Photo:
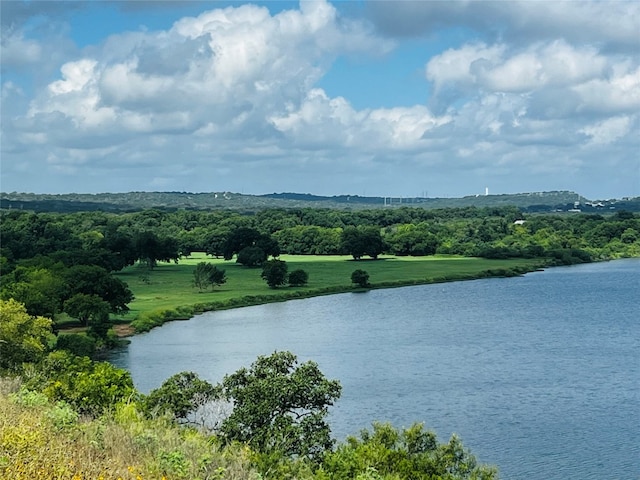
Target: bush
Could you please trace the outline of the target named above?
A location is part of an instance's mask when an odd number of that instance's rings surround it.
[[[350,437],[333,452],[328,452],[324,459],[322,475],[317,476],[319,480],[350,479],[391,479],[444,478],[452,480],[474,479],[491,480],[497,478],[496,468],[478,464],[475,458],[462,444],[457,436],[453,435],[448,443],[438,444],[435,433],[424,430],[422,424],[415,424],[407,429],[397,430],[389,424],[374,423],[372,431],[362,430],[360,438]]]
[[[285,284],[287,280],[287,273],[288,267],[285,261],[274,259],[264,262],[263,269],[261,276],[267,283],[270,288],[275,288]]]
[[[69,404],[80,413],[97,416],[112,408],[117,402],[129,399],[136,395],[130,373],[125,370],[119,369],[106,362],[94,362],[86,357],[79,357],[64,351],[56,351],[49,354],[39,365],[38,374],[28,380],[26,388],[41,390],[48,398],[54,401],[61,400]]]
[[[95,354],[96,348],[96,342],[95,338],[86,335],[78,334],[61,334],[57,336],[56,349],[60,350],[64,350],[74,355],[82,357],[91,357]]]
[[[290,286],[305,286],[308,282],[308,273],[302,269],[298,269],[291,272],[288,278],[288,282]]]
[[[361,287],[365,287],[369,286],[369,275],[366,271],[360,269],[354,270],[351,275],[351,282]]]

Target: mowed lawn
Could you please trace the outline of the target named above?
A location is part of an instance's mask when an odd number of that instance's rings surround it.
[[[129,305],[131,312],[123,318],[129,321],[146,312],[221,301],[245,296],[268,296],[277,297],[284,292],[300,292],[307,296],[325,294],[327,289],[340,289],[347,290],[351,288],[351,273],[358,268],[369,272],[371,286],[393,286],[480,277],[482,271],[520,267],[535,268],[535,260],[520,259],[498,260],[452,256],[398,257],[384,256],[377,260],[365,260],[355,261],[349,256],[301,256],[283,255],[279,258],[287,262],[289,272],[303,268],[309,275],[309,283],[303,287],[282,287],[272,290],[261,277],[261,268],[249,268],[236,264],[234,260],[226,261],[209,257],[203,253],[193,253],[190,257],[181,259],[179,263],[160,263],[152,270],[137,265],[130,267],[115,275],[128,284],[136,299]],[[225,284],[203,292],[193,285],[193,271],[196,264],[203,261],[210,262],[226,271],[227,279]]]

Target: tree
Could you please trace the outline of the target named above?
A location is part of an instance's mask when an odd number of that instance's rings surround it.
[[[97,416],[113,407],[115,403],[129,399],[135,395],[135,391],[130,373],[123,369],[119,369],[107,362],[93,362],[87,357],[78,357],[66,351],[59,350],[50,353],[39,365],[38,374],[29,380],[26,384],[27,388],[38,389],[54,401],[62,400],[70,404],[80,413]]]
[[[453,435],[448,443],[439,444],[434,432],[425,431],[422,424],[415,424],[408,429],[397,430],[389,424],[374,423],[372,431],[362,430],[360,438],[350,437],[333,452],[328,452],[323,463],[323,468],[328,478],[415,479],[482,480],[492,480],[497,478],[497,470],[493,467],[479,464],[474,456],[466,450],[457,436]],[[369,476],[370,472],[375,472],[375,476]]]
[[[93,357],[96,351],[96,341],[93,337],[82,334],[77,334],[74,333],[70,334],[62,334],[58,335],[55,350],[64,350],[74,355],[82,357]]]
[[[241,227],[232,231],[227,238],[223,247],[223,253],[225,260],[230,260],[234,254],[239,254],[244,249],[250,247],[256,247],[261,249],[266,256],[265,261],[268,256],[277,256],[281,253],[277,242],[271,238],[271,236],[262,234],[253,228]]]
[[[177,240],[171,237],[158,237],[153,231],[146,231],[139,234],[136,239],[135,244],[138,259],[146,263],[148,267],[152,269],[156,266],[158,261],[173,262],[177,263],[180,256],[179,248]]]
[[[93,294],[90,295],[79,293],[73,296],[64,303],[64,311],[72,317],[77,318],[83,324],[89,328],[88,333],[93,336],[100,339],[106,340],[108,332],[111,326],[111,322],[109,316],[110,304],[97,295]]]
[[[64,311],[70,316],[78,319],[84,326],[89,326],[90,320],[91,319],[95,321],[101,319],[108,314],[110,307],[109,303],[103,300],[99,295],[79,293],[73,296],[64,302]]]
[[[267,260],[268,256],[265,251],[261,248],[256,246],[249,246],[243,248],[238,254],[236,262],[249,267],[253,267],[261,265]]]
[[[225,253],[225,244],[229,234],[228,230],[219,229],[221,230],[214,230],[210,232],[204,241],[206,253],[217,258],[220,257],[224,257]]]
[[[358,260],[365,255],[375,259],[384,251],[384,244],[379,227],[371,227],[367,226],[357,227],[350,226],[344,228],[341,237],[341,246],[345,252],[353,256],[354,259]]]
[[[330,429],[325,420],[329,408],[340,396],[341,387],[338,381],[326,379],[314,361],[298,364],[296,356],[290,352],[276,352],[269,356],[260,356],[249,369],[243,368],[231,375],[225,376],[218,388],[221,399],[233,402],[233,412],[221,423],[220,432],[225,440],[245,442],[260,452],[273,452],[288,456],[297,455],[315,459],[332,448],[333,442],[330,436]]]
[[[29,315],[24,305],[13,299],[6,300],[0,300],[0,371],[19,372],[23,363],[36,362],[45,355],[48,338],[52,335],[52,321],[44,317],[37,317]]]
[[[48,268],[18,266],[11,274],[2,277],[2,288],[0,292],[1,297],[6,300],[11,298],[23,304],[30,315],[41,316],[53,318],[55,314],[60,312],[65,288],[65,283],[58,274]]]
[[[194,276],[194,285],[198,287],[201,291],[210,286],[213,287],[226,283],[226,275],[225,270],[219,269],[213,264],[206,262],[199,262],[193,272]]]
[[[69,297],[79,293],[90,295],[97,295],[109,304],[111,313],[126,313],[129,309],[127,304],[133,300],[133,295],[127,284],[119,279],[112,276],[108,271],[101,267],[84,265],[80,265],[68,268],[63,275],[69,287]]]
[[[287,275],[288,267],[285,261],[274,259],[264,262],[261,276],[267,283],[270,288],[276,288],[279,286],[285,285],[287,281]]]
[[[308,273],[302,269],[298,269],[291,272],[288,277],[288,281],[290,286],[305,286],[308,282]]]
[[[200,379],[194,372],[181,372],[171,377],[164,382],[161,387],[152,391],[144,398],[142,405],[144,410],[147,415],[153,415],[166,413],[170,413],[177,422],[188,422],[189,417],[200,407],[215,399],[216,393],[216,388],[209,383]]]
[[[354,270],[351,275],[351,282],[358,285],[363,288],[369,286],[369,275],[366,271],[360,269]]]

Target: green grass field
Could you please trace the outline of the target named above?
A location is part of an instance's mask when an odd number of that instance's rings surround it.
[[[195,310],[207,310],[313,296],[352,290],[351,273],[356,269],[363,269],[369,273],[371,286],[377,288],[477,278],[489,276],[511,275],[535,269],[539,261],[523,259],[491,260],[478,258],[443,256],[413,257],[398,257],[384,256],[377,260],[365,260],[355,261],[347,256],[298,256],[284,255],[279,258],[287,262],[289,270],[304,269],[309,275],[308,285],[301,287],[283,287],[271,290],[260,276],[261,268],[248,268],[231,261],[211,258],[202,253],[193,253],[190,257],[183,259],[177,264],[161,263],[150,272],[146,267],[132,266],[115,275],[128,283],[136,298],[130,305],[131,310],[124,320],[130,321],[143,315],[155,312],[199,305]],[[192,284],[194,266],[201,261],[211,262],[226,271],[227,281],[224,285],[202,292]],[[191,310],[185,309],[186,317],[190,316]]]

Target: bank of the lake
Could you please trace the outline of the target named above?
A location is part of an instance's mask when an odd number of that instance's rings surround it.
[[[499,465],[502,480],[539,479],[636,479],[640,470],[640,399],[638,395],[640,332],[637,313],[637,293],[640,286],[640,258],[550,269],[510,279],[498,278],[371,291],[364,294],[344,294],[202,314],[186,322],[175,322],[133,338],[131,344],[112,359],[118,366],[129,369],[138,388],[146,393],[174,373],[190,369],[215,384],[225,375],[251,363],[257,355],[290,349],[303,360],[314,359],[328,377],[340,379],[344,393],[331,412],[331,425],[338,439],[367,426],[374,420],[390,421],[399,426],[422,420],[443,439],[455,431],[482,462]]]
[[[370,274],[371,289],[388,288],[493,277],[514,276],[533,271],[542,265],[540,259],[505,259],[495,260],[472,257],[450,256],[405,257],[383,256],[376,260],[365,260],[355,261],[349,256],[302,256],[284,255],[279,258],[287,262],[290,271],[301,269],[310,274],[307,286],[270,289],[261,277],[259,268],[248,268],[231,261],[226,261],[209,257],[202,253],[195,253],[177,263],[160,263],[152,270],[137,266],[129,267],[116,276],[128,283],[136,298],[130,305],[131,311],[124,320],[131,328],[120,326],[120,332],[127,333],[143,332],[171,320],[183,320],[207,311],[214,311],[353,291],[354,287],[350,282],[351,274],[356,269],[364,269]],[[201,292],[193,284],[193,271],[196,264],[204,261],[209,262],[226,271],[227,283],[208,291]]]

